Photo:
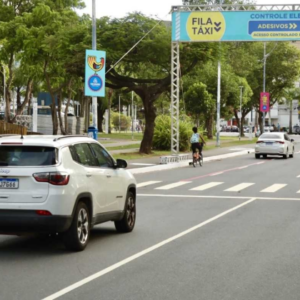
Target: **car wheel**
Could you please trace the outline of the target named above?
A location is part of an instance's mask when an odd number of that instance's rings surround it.
[[[288,148],[286,154],[283,155],[283,158],[286,159],[287,159],[289,155],[288,154],[289,152]]]
[[[294,148],[292,154],[289,155],[290,158],[293,158],[294,156]]]
[[[79,202],[77,206],[73,220],[71,226],[68,231],[64,233],[64,243],[67,249],[75,251],[80,251],[84,250],[88,243],[89,238],[90,234],[90,220],[89,211],[85,203]]]
[[[136,200],[134,195],[132,192],[128,192],[128,193],[125,205],[124,214],[121,220],[119,221],[115,221],[115,226],[117,231],[120,232],[125,233],[130,232],[134,229],[136,218]]]
[[[259,154],[255,154],[255,158],[258,159],[260,158],[260,155]]]

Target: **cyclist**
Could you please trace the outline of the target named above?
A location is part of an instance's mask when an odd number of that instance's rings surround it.
[[[197,148],[199,151],[199,155],[203,156],[202,155],[202,152],[203,144],[205,144],[205,142],[202,136],[198,132],[198,131],[197,127],[193,127],[193,134],[190,140],[192,148],[193,153],[193,157],[195,157],[196,151]],[[200,142],[201,139],[201,144]]]

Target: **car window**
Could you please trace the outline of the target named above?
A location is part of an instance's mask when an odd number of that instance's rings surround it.
[[[281,136],[280,135],[272,134],[263,134],[262,133],[261,138],[266,139],[281,139]]]
[[[290,140],[287,134],[285,134],[284,137],[286,141],[290,141]]]
[[[29,146],[0,146],[0,166],[45,166],[56,165],[58,162],[58,149],[51,147]]]
[[[111,157],[110,156],[100,145],[92,143],[90,145],[100,166],[103,167],[113,167],[114,165],[114,163]]]
[[[90,149],[89,145],[87,144],[77,144],[72,147],[70,147],[70,151],[72,156],[75,161],[83,165],[88,166],[94,167],[99,166],[99,165],[96,159]]]

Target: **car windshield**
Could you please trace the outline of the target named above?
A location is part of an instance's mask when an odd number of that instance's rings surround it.
[[[57,164],[57,149],[51,147],[29,146],[0,146],[0,166],[46,166],[53,165]]]
[[[264,134],[259,138],[266,139],[281,139],[283,138],[279,135],[275,134]]]

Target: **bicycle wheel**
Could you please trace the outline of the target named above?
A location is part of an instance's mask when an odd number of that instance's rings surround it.
[[[193,167],[196,167],[197,160],[193,155]]]
[[[203,155],[201,155],[199,159],[199,165],[202,166],[203,166]]]

